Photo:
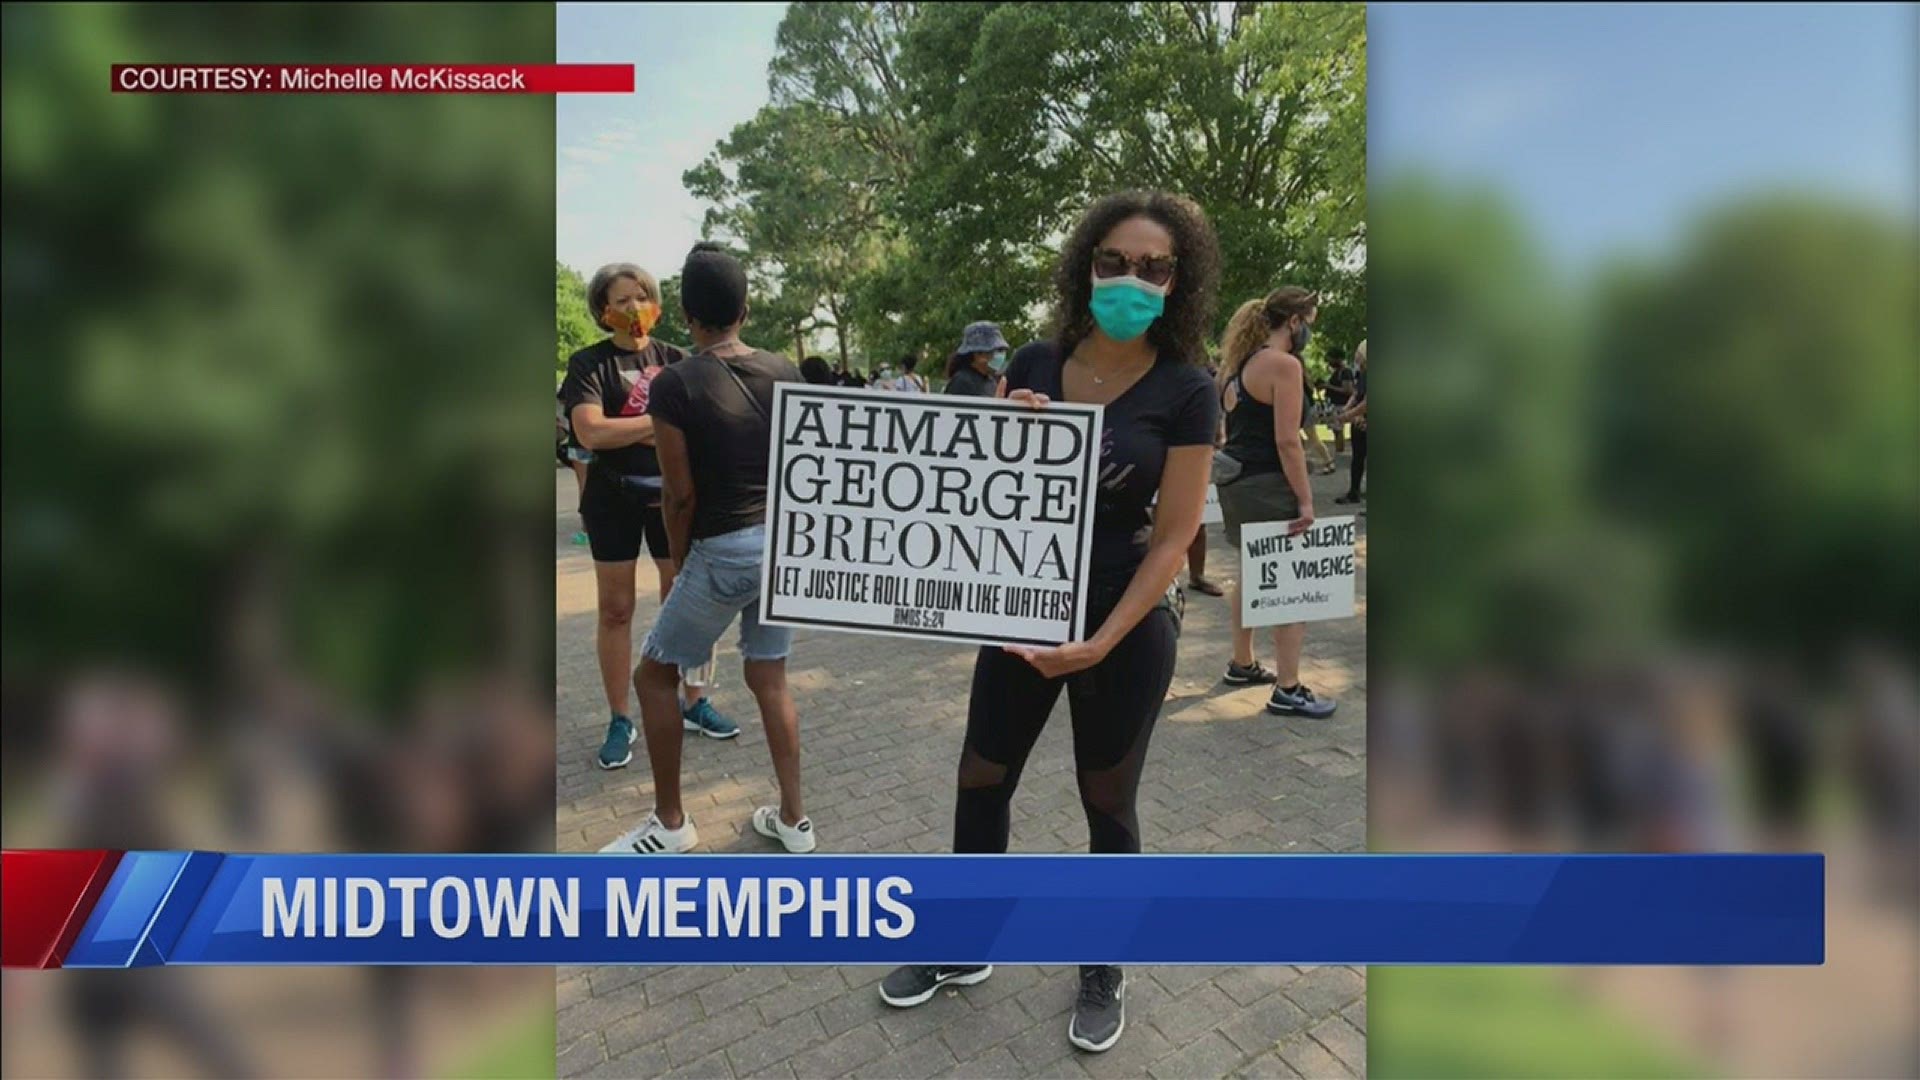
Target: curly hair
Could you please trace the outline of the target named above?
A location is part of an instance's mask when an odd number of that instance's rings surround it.
[[[1107,195],[1093,203],[1083,214],[1064,245],[1054,277],[1056,303],[1050,335],[1063,356],[1069,355],[1094,329],[1090,308],[1093,252],[1119,223],[1141,216],[1165,227],[1173,237],[1173,253],[1177,260],[1174,287],[1161,314],[1146,331],[1146,338],[1160,350],[1191,363],[1205,363],[1205,342],[1215,313],[1221,269],[1221,256],[1214,229],[1199,205],[1181,195],[1154,191],[1131,191]]]

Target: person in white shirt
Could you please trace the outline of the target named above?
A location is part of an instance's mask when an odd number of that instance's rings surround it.
[[[928,387],[923,378],[917,374],[918,358],[915,354],[909,353],[902,357],[901,371],[892,388],[898,392],[909,393],[927,393]]]

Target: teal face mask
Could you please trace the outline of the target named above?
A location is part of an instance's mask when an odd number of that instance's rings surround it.
[[[997,374],[1003,372],[1007,365],[1008,359],[1006,351],[995,351],[990,356],[988,363],[989,369]]]
[[[1166,290],[1133,276],[1113,278],[1094,278],[1090,310],[1101,331],[1116,341],[1131,341],[1141,336],[1164,311]]]

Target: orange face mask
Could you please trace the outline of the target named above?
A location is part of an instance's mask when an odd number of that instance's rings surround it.
[[[646,337],[658,322],[661,314],[659,305],[650,302],[642,305],[638,313],[630,318],[623,310],[608,307],[605,322],[617,328],[626,328],[636,337]]]

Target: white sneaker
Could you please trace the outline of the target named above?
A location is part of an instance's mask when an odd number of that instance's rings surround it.
[[[781,819],[777,806],[763,806],[755,810],[752,816],[752,826],[759,834],[778,841],[791,853],[807,853],[816,850],[817,840],[810,819],[804,817],[795,825],[789,826]]]
[[[698,834],[690,816],[684,819],[682,827],[675,829],[666,828],[656,814],[650,814],[644,823],[599,850],[602,853],[635,854],[685,853],[698,844]]]

